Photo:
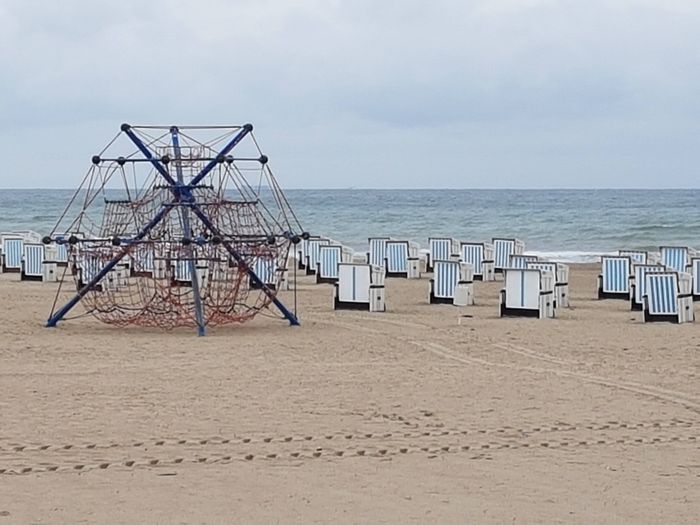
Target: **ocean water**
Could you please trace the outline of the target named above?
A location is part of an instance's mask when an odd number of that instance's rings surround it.
[[[700,248],[700,190],[358,190],[297,190],[285,191],[306,231],[331,237],[360,251],[366,250],[368,236],[389,236],[417,241],[425,248],[428,236],[448,236],[467,241],[489,240],[493,236],[521,238],[525,243],[526,250],[572,261],[594,260],[598,254],[624,249],[656,249],[661,245],[684,245]],[[72,190],[39,190],[0,190],[0,231],[31,229],[43,234],[50,232],[73,194]]]

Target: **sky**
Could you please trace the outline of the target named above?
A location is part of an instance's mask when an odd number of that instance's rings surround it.
[[[284,188],[699,188],[700,147],[700,2],[693,0],[208,0],[186,1],[152,0],[64,0],[58,1],[0,0],[0,188],[71,188],[78,185],[91,159],[119,130],[120,124],[254,124],[256,136]]]

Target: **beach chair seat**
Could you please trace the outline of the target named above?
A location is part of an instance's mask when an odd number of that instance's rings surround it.
[[[649,273],[656,273],[668,271],[666,267],[660,264],[635,264],[632,268],[632,273],[630,277],[630,290],[629,294],[630,302],[630,307],[632,311],[641,311],[643,308],[643,298],[646,293],[646,275]]]
[[[44,259],[45,247],[43,244],[29,243],[24,243],[23,248],[21,268],[20,279],[23,281],[43,281],[44,277]]]
[[[434,275],[430,281],[429,294],[429,302],[432,304],[454,304],[460,306],[474,305],[473,265],[467,263],[451,260],[436,260],[433,267]]]
[[[510,267],[510,255],[521,255],[524,251],[524,244],[521,240],[513,238],[493,238],[492,242],[494,249],[494,269],[495,273],[502,273],[505,268]]]
[[[338,264],[341,262],[352,262],[343,259],[343,247],[339,245],[322,245],[319,250],[319,260],[317,264],[316,277],[316,283],[335,283],[338,279]]]
[[[428,252],[426,262],[426,272],[433,272],[433,266],[435,261],[440,260],[444,261],[452,259],[452,256],[458,256],[459,245],[456,239],[445,237],[428,237]]]
[[[514,254],[509,256],[509,268],[518,268],[522,269],[527,268],[527,262],[538,262],[538,257],[534,255]]]
[[[690,251],[688,247],[674,246],[660,246],[660,263],[670,269],[679,272],[685,272],[690,262]]]
[[[602,271],[598,278],[598,299],[619,299],[628,300],[630,291],[629,282],[631,267],[631,259],[627,256],[601,256]]]
[[[492,244],[488,243],[462,242],[460,246],[461,261],[472,265],[474,270],[474,280],[491,281],[495,279],[494,270],[494,249]]]
[[[682,323],[694,321],[692,294],[688,293],[681,293],[679,285],[679,273],[672,271],[647,273],[645,277],[645,283],[646,292],[643,298],[643,322],[665,321],[675,323]]]
[[[385,242],[385,251],[386,255],[385,259],[386,277],[394,278],[398,277],[405,278],[420,278],[418,251],[418,245],[410,241],[390,240]]]
[[[555,279],[553,280],[554,304],[555,309],[560,308],[567,308],[570,306],[569,299],[568,266],[564,264],[560,263],[540,261],[526,261],[526,268],[531,269],[537,269],[544,272],[548,272],[555,276]]]
[[[384,267],[386,262],[386,244],[389,240],[393,240],[389,237],[373,237],[368,239],[369,247],[367,255],[367,263],[375,266]]]
[[[554,295],[553,288],[554,274],[536,269],[524,269],[504,268],[504,287],[501,291],[500,298],[500,317],[511,316],[545,318],[554,317]]]
[[[618,250],[618,255],[621,256],[629,257],[632,264],[651,264],[651,258],[647,251],[633,250]]]
[[[345,309],[364,310],[372,312],[382,312],[386,310],[384,278],[384,268],[364,263],[348,263],[340,262],[338,266],[338,280],[335,284],[334,309]]]
[[[0,238],[2,242],[2,264],[1,268],[3,273],[21,273],[22,267],[23,248],[24,244],[24,238],[18,235],[5,235]]]

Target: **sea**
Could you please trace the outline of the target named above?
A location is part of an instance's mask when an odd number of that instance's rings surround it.
[[[304,229],[311,233],[330,237],[359,251],[366,251],[368,236],[387,236],[415,241],[426,248],[428,237],[446,236],[465,241],[487,241],[494,237],[514,237],[524,241],[526,252],[568,262],[596,261],[601,254],[612,253],[619,249],[657,250],[660,245],[676,245],[700,248],[700,190],[637,190],[623,189],[576,190],[389,189],[293,189],[284,191]],[[51,232],[75,190],[37,189],[0,189],[0,232],[27,229],[36,231],[43,235]]]

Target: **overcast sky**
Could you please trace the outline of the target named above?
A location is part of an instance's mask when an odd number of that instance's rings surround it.
[[[700,3],[696,0],[394,0],[187,0],[64,0],[58,1],[0,0],[0,187],[75,187],[89,165],[89,159],[115,135],[122,121],[137,124],[239,124],[250,122],[282,185],[289,188],[385,187],[396,188],[700,187]]]

